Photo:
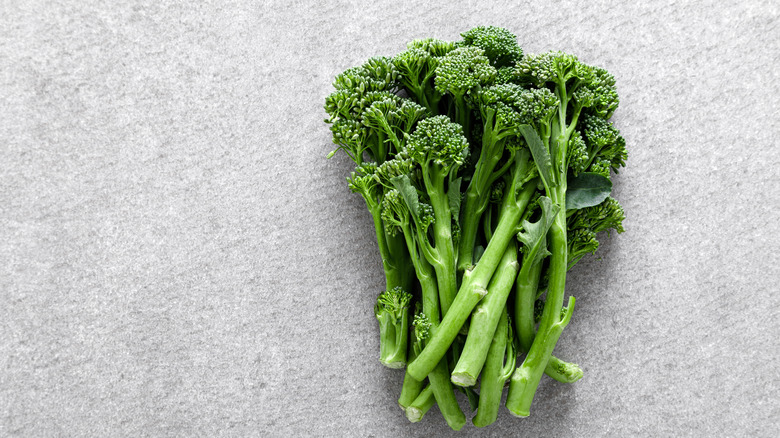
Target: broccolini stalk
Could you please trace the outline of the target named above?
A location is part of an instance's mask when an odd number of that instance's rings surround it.
[[[518,275],[516,285],[515,310],[514,316],[518,338],[522,351],[528,351],[535,336],[533,310],[536,297],[540,273],[544,258],[550,254],[547,249],[547,234],[559,209],[558,205],[553,205],[551,200],[546,197],[541,197],[538,202],[541,212],[541,216],[537,222],[533,223],[523,220],[523,231],[518,234],[518,239],[523,243],[522,250],[523,254],[522,267]]]
[[[442,358],[476,305],[487,292],[487,286],[502,258],[507,247],[518,232],[522,215],[537,187],[536,171],[526,148],[516,150],[511,173],[505,176],[507,183],[497,225],[488,245],[477,264],[473,268],[465,272],[456,298],[438,329],[432,336],[419,356],[407,366],[407,372],[418,379],[425,377],[438,363]]]
[[[420,166],[425,191],[429,197],[434,216],[433,229],[433,246],[425,235],[418,235],[419,242],[423,247],[423,253],[436,272],[442,314],[446,314],[457,292],[457,276],[452,227],[453,209],[460,202],[459,181],[453,181],[459,167],[463,164],[468,153],[468,145],[461,126],[451,122],[448,117],[442,115],[429,118],[420,122],[408,141],[408,151],[410,158]]]
[[[406,418],[411,422],[419,422],[427,412],[434,405],[435,401],[432,385],[427,385],[420,393],[418,397],[405,409]]]
[[[413,272],[407,249],[401,236],[387,235],[382,218],[382,201],[384,197],[384,188],[379,182],[376,174],[377,166],[371,163],[363,163],[348,178],[349,187],[353,192],[358,193],[363,197],[367,207],[372,216],[376,236],[386,281],[386,290],[392,290],[398,286],[407,291],[412,289]]]
[[[400,395],[399,394],[398,404],[401,409],[405,411],[414,401],[419,395],[424,386],[425,382],[413,378],[407,374],[405,374]],[[415,357],[411,351],[411,347],[408,358],[411,362]]]
[[[439,297],[436,277],[433,268],[423,254],[426,247],[420,240],[427,239],[428,228],[434,220],[430,207],[420,203],[407,175],[403,175],[394,179],[402,189],[406,189],[403,194],[395,189],[388,191],[383,206],[383,216],[391,234],[401,232],[406,242],[422,291],[422,313],[415,318],[415,331],[417,342],[423,343],[431,331],[435,331],[440,320]],[[459,430],[465,423],[465,417],[459,406],[449,379],[449,369],[445,358],[440,358],[439,363],[430,373],[419,377],[406,373],[404,385],[414,386],[428,377],[435,399],[444,418],[452,429]]]
[[[379,295],[374,309],[380,328],[380,362],[390,368],[403,368],[406,363],[406,358],[408,343],[409,315],[409,306],[413,296],[399,287],[383,292]]]
[[[483,123],[482,146],[471,179],[464,196],[464,204],[461,216],[461,236],[458,253],[458,269],[461,274],[473,263],[473,256],[480,219],[487,206],[490,199],[489,195],[492,184],[506,172],[511,164],[511,156],[501,168],[495,169],[504,155],[506,141],[517,141],[517,126],[525,120],[527,105],[523,98],[523,89],[519,85],[505,84],[492,86],[480,92],[477,99]]]
[[[515,280],[519,266],[517,262],[517,247],[514,242],[510,242],[505,251],[498,268],[490,281],[487,294],[476,307],[472,313],[468,334],[465,345],[458,361],[451,375],[451,379],[454,384],[462,386],[474,386],[481,372],[491,345],[491,341],[496,333],[500,318],[506,314],[506,302]],[[506,339],[504,333],[504,344]]]
[[[504,385],[514,371],[516,363],[516,353],[514,346],[511,324],[509,322],[506,307],[504,307],[490,345],[480,381],[480,394],[478,411],[473,420],[473,424],[478,427],[484,427],[490,425],[496,420]]]
[[[521,351],[527,352],[530,348],[536,333],[535,327],[534,310],[537,291],[543,263],[542,262],[534,263],[529,262],[524,255],[524,258],[521,270],[517,278],[515,287],[514,318],[515,330]]]
[[[587,198],[594,190],[569,194],[572,198],[567,202],[567,175],[569,171],[569,142],[584,107],[593,114],[608,117],[617,106],[617,95],[614,89],[614,79],[604,71],[579,63],[575,57],[561,53],[551,52],[546,54],[526,57],[515,67],[519,77],[539,87],[551,86],[554,91],[555,111],[548,115],[544,115],[520,127],[522,134],[533,154],[546,194],[559,209],[550,227],[549,234],[550,261],[549,272],[549,282],[543,314],[534,340],[523,363],[512,376],[506,405],[512,414],[519,416],[528,416],[534,395],[558,339],[571,318],[575,301],[571,296],[567,307],[563,308],[566,276],[568,268],[567,219],[567,208],[574,209],[596,204],[604,200],[609,190],[596,201]],[[596,188],[603,187],[598,175],[588,181],[597,183]],[[550,101],[549,97],[537,95],[546,102]],[[608,178],[602,177],[608,183],[611,188]]]
[[[424,340],[427,339],[431,325],[423,312],[421,302],[416,302],[416,310],[412,328],[412,341],[409,345],[409,350],[408,357],[409,361],[413,360],[419,353],[422,349]],[[398,402],[400,408],[405,411],[414,401],[419,395],[425,385],[424,380],[418,380],[413,378],[407,374],[405,374],[404,380]]]
[[[538,294],[537,290],[542,267],[542,262],[533,264],[526,275],[524,270],[527,264],[523,263],[516,282],[515,294],[515,328],[519,351],[525,353],[529,351],[536,333],[535,326],[535,301]],[[564,383],[573,383],[581,379],[583,375],[582,369],[576,364],[563,361],[552,355],[549,360],[544,373],[555,380]]]

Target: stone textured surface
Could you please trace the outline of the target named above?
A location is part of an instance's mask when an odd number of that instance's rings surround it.
[[[3,1],[0,21],[0,436],[447,436],[449,430],[435,409],[419,424],[408,424],[395,403],[403,374],[377,363],[377,328],[370,308],[383,280],[367,211],[343,181],[350,168],[346,157],[323,158],[332,147],[321,107],[335,74],[374,55],[398,53],[411,38],[429,36],[451,39],[476,24],[495,24],[511,29],[527,52],[565,50],[616,75],[623,103],[613,119],[630,144],[629,166],[616,177],[615,195],[627,209],[626,234],[607,239],[597,256],[581,263],[570,275],[569,290],[578,297],[577,311],[556,352],[583,365],[587,377],[571,387],[544,380],[529,419],[514,419],[504,410],[488,430],[466,429],[473,436],[776,436],[780,422],[779,225],[780,6],[774,1],[509,2],[322,1],[92,1],[59,1]]]

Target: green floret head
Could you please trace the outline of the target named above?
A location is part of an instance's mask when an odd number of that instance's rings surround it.
[[[377,167],[375,163],[367,162],[358,166],[350,175],[347,179],[349,189],[353,192],[362,195],[369,207],[369,208],[377,206],[382,192],[382,188],[375,176]]]
[[[403,150],[391,160],[386,161],[380,165],[378,165],[374,174],[378,182],[388,189],[392,189],[394,187],[392,179],[401,175],[410,175],[414,169],[414,162],[406,154],[406,150]]]
[[[468,151],[468,143],[463,133],[463,128],[458,124],[451,122],[447,116],[441,115],[421,120],[407,143],[409,156],[416,162],[424,166],[431,162],[445,169],[464,164]]]
[[[599,157],[594,160],[588,169],[588,172],[595,173],[608,178],[610,177],[610,172],[611,166],[609,161]]]
[[[378,297],[375,307],[375,313],[378,318],[380,314],[387,315],[395,322],[403,318],[408,312],[409,306],[413,297],[411,293],[405,291],[400,287],[396,287],[390,290],[382,292]]]
[[[402,103],[402,98],[396,95],[389,93],[376,93],[371,96],[375,99],[370,104],[363,112],[361,118],[362,123],[368,127],[373,129],[384,130],[389,120]]]
[[[583,131],[585,141],[590,159],[595,161],[596,157],[608,161],[608,166],[617,171],[618,167],[623,167],[627,158],[626,142],[617,129],[608,121],[599,116],[587,115],[583,119],[580,125]]]
[[[621,234],[624,230],[622,223],[625,218],[624,210],[615,198],[607,197],[603,202],[595,206],[585,208],[578,210],[567,219],[569,255],[569,268],[587,254],[593,253],[598,249],[599,243],[596,238],[597,233],[609,230],[614,230]]]
[[[428,116],[429,114],[428,110],[416,103],[408,99],[403,99],[402,103],[394,115],[399,127],[406,133],[411,133],[417,122]]]
[[[616,87],[615,77],[603,69],[598,67],[587,67],[591,70],[588,79],[574,93],[574,99],[584,107],[592,114],[606,119],[610,118],[619,105],[619,98]]]
[[[332,123],[339,119],[343,118],[350,119],[354,118],[357,114],[361,97],[360,93],[353,90],[344,89],[340,89],[335,91],[326,97],[324,108],[330,117],[324,121],[328,123]]]
[[[435,218],[433,209],[431,205],[426,203],[420,202],[419,205],[419,225],[422,229],[424,234],[430,226],[435,222]]]
[[[448,93],[456,97],[465,95],[476,88],[494,83],[496,75],[496,70],[491,64],[481,48],[467,46],[455,49],[439,59],[439,64],[436,70],[435,86],[437,91],[443,94]]]
[[[407,44],[407,48],[411,49],[416,48],[424,50],[434,57],[444,56],[456,48],[456,43],[433,38],[425,38],[423,39],[415,39]]]
[[[427,316],[424,313],[420,312],[415,315],[413,323],[414,327],[414,331],[416,340],[421,341],[427,340],[430,335],[430,330],[432,326]]]
[[[521,116],[521,123],[536,126],[543,126],[547,124],[555,113],[560,102],[556,96],[548,88],[524,90],[521,94],[520,99],[517,104],[517,111]]]
[[[393,64],[392,59],[385,57],[373,57],[361,66],[351,68],[336,76],[333,86],[338,90],[353,90],[362,93],[374,91],[394,91],[398,85],[398,72]]]
[[[387,233],[391,236],[397,235],[409,222],[409,210],[400,194],[395,188],[386,192],[383,199],[381,216]]]
[[[327,156],[330,158],[338,151],[343,150],[357,165],[362,163],[363,154],[367,147],[366,142],[368,132],[360,122],[349,119],[338,119],[333,122],[330,128],[333,135],[333,141],[338,147]]]
[[[424,349],[425,341],[429,338],[432,325],[427,316],[420,310],[418,310],[414,317],[413,324],[414,330],[413,349],[416,357]]]
[[[393,63],[395,67],[401,75],[410,78],[417,78],[428,66],[430,61],[433,56],[425,49],[418,47],[412,47],[396,55],[393,59]]]
[[[516,78],[514,74],[514,67],[506,66],[505,67],[501,67],[497,69],[496,78],[494,82],[496,85],[503,84],[516,83]]]
[[[408,342],[409,309],[412,299],[412,295],[401,288],[397,287],[391,290],[382,292],[379,296],[374,308],[375,315],[380,324],[380,362],[391,368],[400,368],[405,365]]]
[[[596,233],[608,230],[616,230],[619,234],[624,231],[622,223],[625,218],[624,210],[617,200],[611,197],[607,197],[604,201],[597,205],[578,210],[568,218],[567,222],[569,230],[586,229]]]
[[[420,103],[427,105],[433,105],[428,100],[428,96],[433,85],[433,78],[435,70],[438,65],[438,58],[423,48],[419,47],[412,47],[400,53],[393,58],[393,63],[399,74],[399,81],[414,98]]]
[[[585,209],[584,213],[590,222],[590,228],[597,233],[613,229],[619,233],[625,232],[622,223],[625,219],[625,214],[623,209],[617,200],[611,197],[607,197],[602,203],[596,206]]]
[[[568,263],[569,269],[577,263],[585,255],[594,253],[598,249],[599,243],[596,237],[596,233],[587,228],[578,228],[574,229],[570,229],[567,236],[568,244]]]
[[[515,71],[516,77],[523,82],[532,84],[538,87],[543,87],[549,83],[565,83],[570,79],[575,78],[586,79],[591,76],[590,70],[581,65],[575,56],[556,51],[552,51],[546,53],[527,55],[520,61],[516,64]]]
[[[490,192],[489,202],[493,204],[499,204],[504,196],[504,192],[506,185],[505,181],[501,180],[497,180],[491,187]]]
[[[514,132],[515,127],[523,122],[527,108],[527,104],[523,97],[524,89],[518,85],[514,84],[500,84],[487,87],[479,93],[479,101],[480,107],[483,112],[488,108],[495,111],[495,124],[498,131],[507,131]]]
[[[582,172],[584,172],[588,163],[588,151],[585,143],[579,131],[574,131],[568,142],[567,157],[569,167],[575,176]]]
[[[465,45],[481,48],[492,64],[497,67],[511,65],[522,58],[523,52],[517,42],[516,36],[506,29],[492,26],[479,26],[461,34],[464,40]]]

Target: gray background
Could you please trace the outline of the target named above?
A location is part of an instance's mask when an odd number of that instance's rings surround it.
[[[573,386],[543,381],[529,419],[512,418],[503,408],[496,423],[484,431],[467,424],[464,435],[579,436],[770,436],[778,431],[780,378],[778,266],[780,38],[780,4],[774,1],[542,2],[377,2],[215,1],[3,1],[0,27],[0,436],[429,436],[449,434],[435,408],[420,424],[409,424],[395,405],[403,374],[379,365],[377,330],[371,307],[383,280],[369,216],[360,198],[345,187],[350,164],[344,155],[324,160],[332,146],[321,106],[335,74],[374,55],[399,53],[409,39],[432,36],[451,40],[474,25],[495,24],[513,30],[528,53],[564,49],[616,76],[622,103],[614,118],[631,148],[628,167],[615,178],[615,194],[627,210],[626,233],[605,238],[599,252],[571,272],[567,289],[578,298],[574,319],[562,337],[555,354],[581,364],[587,375]]]

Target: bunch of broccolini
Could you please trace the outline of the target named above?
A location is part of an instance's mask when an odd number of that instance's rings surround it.
[[[457,43],[425,38],[410,42],[407,49],[393,57],[375,57],[338,75],[325,105],[336,151],[344,151],[357,165],[347,180],[352,191],[361,194],[372,216],[387,285],[374,309],[380,330],[380,362],[391,368],[407,368],[398,403],[410,421],[419,421],[435,402],[450,427],[458,431],[467,421],[454,394],[456,389],[464,392],[477,412],[472,421],[481,428],[496,420],[503,389],[508,381],[507,408],[515,416],[527,416],[543,373],[564,384],[578,381],[584,373],[577,365],[552,356],[555,344],[571,318],[575,300],[564,296],[567,271],[585,255],[598,249],[597,234],[608,229],[622,232],[623,210],[611,194],[610,174],[626,164],[625,141],[609,120],[619,103],[614,78],[609,73],[562,52],[525,55],[509,30],[490,26],[471,29]]]

